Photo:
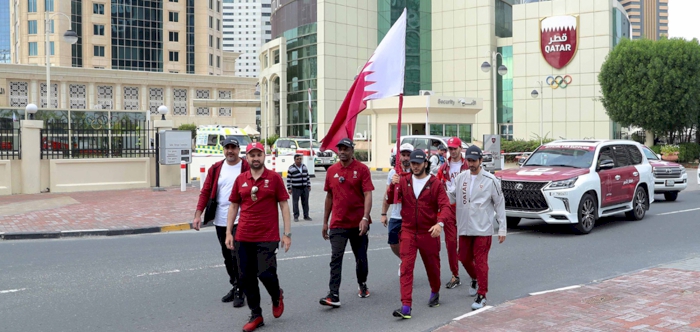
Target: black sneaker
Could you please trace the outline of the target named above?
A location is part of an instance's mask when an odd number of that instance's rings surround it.
[[[239,289],[234,293],[233,306],[235,308],[239,308],[244,306],[245,298],[245,296],[242,290],[240,289]]]
[[[439,302],[439,297],[440,299],[439,293],[431,293],[431,295],[429,301],[429,307],[437,307],[440,305]]]
[[[234,300],[236,288],[234,287],[223,297],[221,299],[222,302],[226,303],[231,302]]]
[[[304,217],[304,220],[307,221],[312,221],[312,218],[310,217]]]
[[[404,319],[410,319],[411,317],[411,308],[408,308],[408,310],[404,310],[406,309],[402,307],[394,311],[392,315],[395,317],[401,318]]]
[[[359,291],[358,292],[358,296],[361,298],[366,298],[370,296],[370,293],[366,283],[360,283],[358,287]]]
[[[320,299],[319,302],[321,305],[330,306],[334,308],[339,308],[341,305],[338,294],[329,293],[326,297]]]
[[[472,306],[472,310],[476,310],[481,309],[486,305],[486,297],[480,294],[476,297],[474,304],[473,302]]]
[[[453,275],[450,281],[446,284],[446,288],[451,289],[455,288],[460,285],[461,285],[461,282],[459,277]]]
[[[472,279],[470,284],[469,295],[470,296],[477,296],[478,284],[476,279]]]
[[[296,216],[294,219],[294,222],[298,222],[299,220]]]

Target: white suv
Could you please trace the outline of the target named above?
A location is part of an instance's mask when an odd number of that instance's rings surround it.
[[[571,224],[577,233],[586,234],[592,230],[598,218],[625,212],[628,218],[636,220],[642,219],[654,199],[654,178],[652,167],[638,144],[632,141],[616,140],[603,141],[599,140],[567,140],[552,142],[539,147],[527,160],[521,168],[496,172],[501,181],[506,203],[506,211],[508,227],[516,227],[521,218],[541,219],[550,224]]]
[[[686,170],[682,165],[675,163],[661,160],[652,150],[647,147],[640,144],[640,147],[652,166],[655,177],[655,194],[663,194],[666,201],[675,201],[677,198],[679,193],[687,188],[688,182],[688,176]]]

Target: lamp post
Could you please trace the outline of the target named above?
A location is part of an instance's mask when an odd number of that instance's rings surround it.
[[[29,116],[29,120],[34,120],[34,114],[37,112],[38,108],[36,104],[31,103],[27,105],[26,104],[25,111]]]
[[[160,190],[160,185],[159,172],[160,164],[159,135],[158,128],[154,128],[156,129],[155,138],[155,152],[156,158],[155,163],[156,167],[155,171],[156,181],[156,186],[155,190]],[[168,106],[162,105],[157,108],[157,112],[161,115],[161,120],[165,120],[165,116],[169,111]]]
[[[540,145],[542,145],[543,141],[543,96],[540,96]],[[537,89],[536,91],[536,89],[531,92],[531,96],[534,98],[538,98],[539,94]],[[540,92],[544,93],[543,92],[543,81],[537,81],[537,82],[540,86]]]
[[[497,119],[497,78],[496,74],[503,76],[507,74],[508,68],[504,65],[500,65],[497,69],[492,71],[493,98],[493,125],[494,123],[493,132],[495,135],[499,135]],[[501,53],[492,50],[491,55],[491,61],[495,67],[497,63],[497,57],[500,55],[503,60],[503,57]],[[487,61],[481,64],[481,70],[487,74],[491,70],[492,64]]]
[[[57,12],[51,15],[48,11],[45,14],[45,46],[46,68],[46,82],[47,104],[47,108],[51,108],[51,96],[50,71],[50,47],[49,36],[50,32],[49,25],[51,18],[57,15],[61,15],[69,19],[69,26],[72,26],[71,18],[67,15],[61,12]],[[76,43],[78,39],[78,36],[76,32],[69,29],[64,33],[63,37],[65,41],[72,45]]]

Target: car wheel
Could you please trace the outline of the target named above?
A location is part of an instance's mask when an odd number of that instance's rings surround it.
[[[642,187],[638,187],[635,192],[633,199],[632,205],[633,209],[630,211],[626,212],[626,216],[630,219],[635,220],[639,220],[643,219],[648,208],[648,198],[646,190]]]
[[[678,196],[678,192],[667,192],[663,194],[666,201],[676,201],[676,200]]]
[[[573,225],[575,232],[579,234],[586,234],[590,233],[595,225],[596,220],[597,216],[597,203],[594,197],[590,194],[585,194],[582,198],[579,204],[578,211],[578,223]]]
[[[520,217],[507,217],[506,219],[508,228],[513,228],[517,227],[521,219]]]

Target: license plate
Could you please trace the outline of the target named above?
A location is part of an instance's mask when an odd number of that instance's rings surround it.
[[[665,182],[665,186],[670,187],[674,186],[675,185],[675,181],[671,180],[666,180]]]

